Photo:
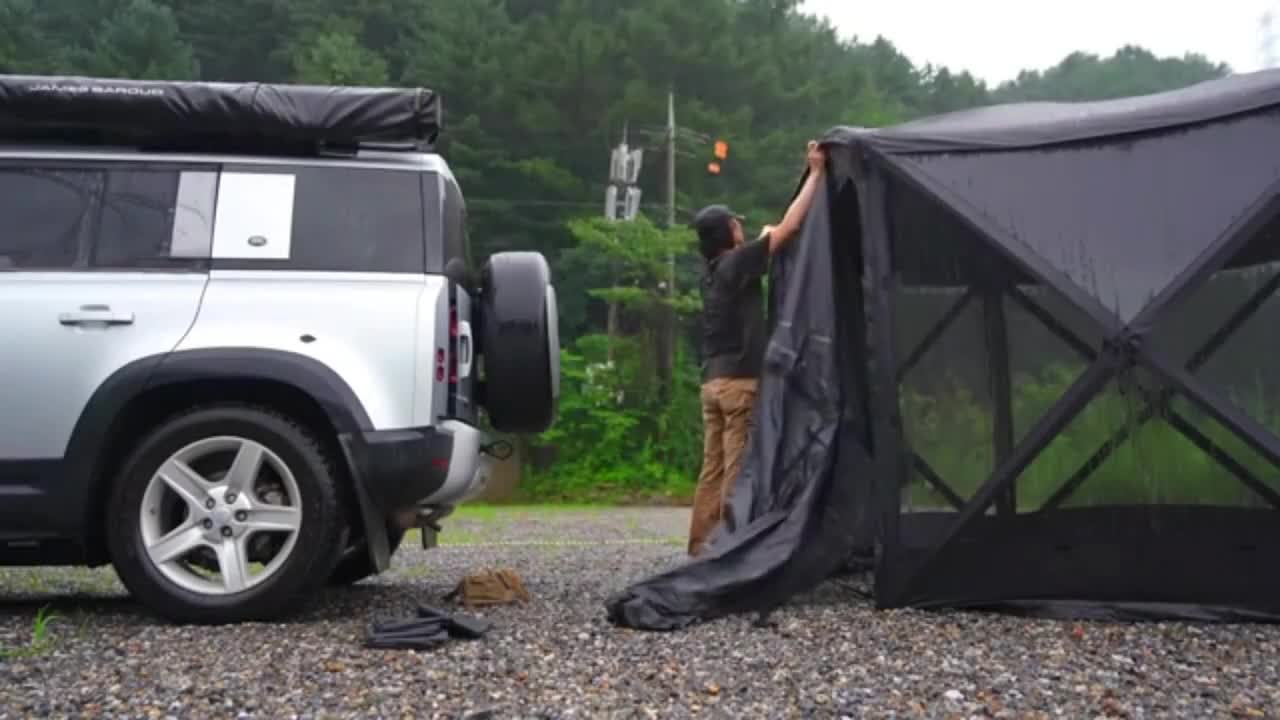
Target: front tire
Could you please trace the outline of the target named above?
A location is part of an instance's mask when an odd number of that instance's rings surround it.
[[[175,622],[207,624],[272,620],[295,611],[331,576],[346,534],[346,520],[341,509],[337,466],[313,433],[287,417],[269,409],[239,405],[225,405],[193,410],[162,423],[134,449],[116,480],[108,507],[108,544],[115,569],[130,592],[151,610]]]

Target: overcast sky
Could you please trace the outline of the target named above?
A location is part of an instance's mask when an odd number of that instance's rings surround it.
[[[804,0],[803,11],[828,17],[844,36],[869,41],[882,34],[919,66],[927,62],[969,72],[993,85],[1012,78],[1022,69],[1043,69],[1056,64],[1070,52],[1079,50],[1107,56],[1125,44],[1141,45],[1160,56],[1199,52],[1216,62],[1227,62],[1237,73],[1255,70],[1261,66],[1259,21],[1264,11],[1273,6],[1280,18],[1280,2],[1270,0],[1007,0]]]

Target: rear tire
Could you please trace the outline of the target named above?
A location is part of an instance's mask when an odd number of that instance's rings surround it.
[[[333,572],[346,532],[346,519],[340,504],[338,467],[313,433],[289,418],[270,409],[230,404],[192,410],[161,423],[132,451],[115,482],[107,514],[108,544],[114,567],[130,593],[154,612],[174,622],[209,624],[273,620],[297,611]]]

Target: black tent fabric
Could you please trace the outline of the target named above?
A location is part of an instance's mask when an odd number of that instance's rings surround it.
[[[801,236],[775,260],[770,276],[771,336],[743,469],[735,485],[725,521],[711,539],[705,554],[689,563],[629,587],[608,601],[608,616],[616,625],[651,630],[672,630],[732,613],[769,610],[782,604],[799,589],[820,584],[850,559],[865,523],[855,522],[855,514],[870,507],[856,496],[867,487],[831,480],[865,475],[868,470],[864,406],[856,373],[849,379],[861,355],[849,330],[860,326],[837,309],[840,299],[859,295],[856,287],[838,285],[854,268],[855,258],[846,252],[852,247],[831,242],[832,225],[827,218],[832,199],[829,188],[818,193]],[[856,313],[856,298],[845,308]]]
[[[840,145],[863,145],[886,154],[945,153],[1026,149],[1164,130],[1205,123],[1280,105],[1280,81],[1273,70],[1247,74],[1238,74],[1162,93],[1092,102],[1028,102],[988,106],[943,114],[882,129],[839,127],[830,132],[824,141]]]
[[[777,262],[774,327],[747,459],[732,498],[732,511],[706,557],[636,583],[608,601],[609,619],[629,627],[669,630],[732,613],[770,610],[830,576],[854,555],[873,556],[877,606],[996,608],[1049,616],[1280,620],[1280,578],[1267,565],[1280,546],[1280,412],[1280,372],[1266,362],[1280,303],[1268,304],[1280,285],[1280,164],[1269,150],[1280,142],[1280,70],[1228,77],[1172,92],[1096,103],[1032,103],[975,109],[883,129],[835,128],[823,139],[832,163],[827,190],[808,217],[801,241]]]

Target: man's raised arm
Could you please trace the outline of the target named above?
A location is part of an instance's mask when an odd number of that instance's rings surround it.
[[[769,238],[769,251],[772,255],[779,250],[798,233],[809,211],[819,184],[825,180],[826,164],[825,152],[816,141],[810,141],[807,150],[807,161],[809,173],[801,189],[779,223],[774,226],[765,226],[764,232]]]

